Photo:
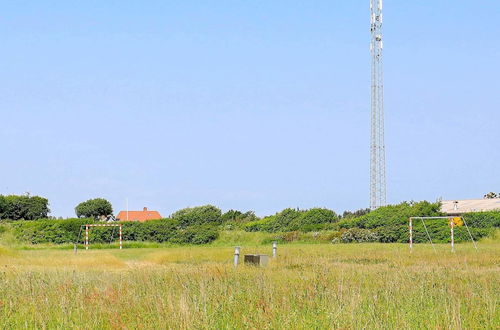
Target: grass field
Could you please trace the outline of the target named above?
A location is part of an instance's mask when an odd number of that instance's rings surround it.
[[[429,245],[416,245],[414,253],[409,255],[407,245],[391,244],[292,244],[279,246],[279,256],[265,268],[240,265],[236,270],[232,264],[233,248],[229,246],[177,247],[133,249],[108,249],[80,251],[76,255],[70,250],[23,250],[0,247],[0,328],[102,328],[125,329],[142,328],[283,329],[363,328],[396,329],[410,328],[449,329],[500,329],[500,242],[481,243],[477,253],[471,245],[459,244],[455,254],[450,253],[448,245],[438,245],[436,254]],[[242,253],[271,253],[271,246],[242,246]]]

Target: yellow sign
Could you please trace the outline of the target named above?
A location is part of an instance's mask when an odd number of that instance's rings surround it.
[[[452,217],[454,218],[450,218],[450,222],[452,222],[454,226],[463,226],[463,221],[461,217]]]

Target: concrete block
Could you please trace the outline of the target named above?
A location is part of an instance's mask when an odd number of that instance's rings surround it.
[[[268,255],[258,254],[247,254],[245,255],[244,256],[244,263],[248,265],[262,266],[264,267],[268,265],[269,261],[269,257]]]

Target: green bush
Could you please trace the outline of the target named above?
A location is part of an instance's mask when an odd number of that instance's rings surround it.
[[[391,243],[398,242],[403,243],[409,241],[409,227],[404,225],[389,225],[387,226],[383,226],[375,228],[374,231],[377,234],[379,242],[386,243]]]
[[[347,229],[356,227],[358,228],[373,229],[382,226],[405,225],[408,223],[408,218],[414,216],[438,216],[442,215],[440,212],[440,203],[430,203],[426,201],[420,202],[405,202],[395,205],[390,205],[383,207],[377,209],[357,218],[343,220],[339,223],[341,228]]]
[[[266,230],[270,232],[281,232],[290,230],[291,224],[296,221],[302,214],[302,212],[292,208],[288,208],[272,216],[271,220],[268,222]]]
[[[451,231],[447,221],[440,221],[438,219],[425,222],[428,233],[433,243],[451,243]],[[422,223],[417,222],[413,227],[413,241],[416,243],[429,243],[429,238]],[[469,242],[471,241],[469,233],[464,225],[459,227],[454,227],[454,236],[455,242]],[[469,230],[474,240],[478,240],[483,237],[488,235],[493,229],[491,228],[481,228],[469,227]],[[403,243],[409,242],[409,232],[408,228],[404,228],[406,232],[398,242]]]
[[[213,205],[208,205],[189,208],[185,208],[175,212],[171,216],[172,219],[178,221],[179,225],[183,228],[194,225],[202,225],[207,224],[214,225],[218,225],[222,223],[222,217],[221,210]]]
[[[74,218],[76,219],[56,220],[45,219],[34,221],[17,221],[12,223],[14,234],[19,240],[33,244],[44,243],[66,243],[77,242],[78,237],[80,234],[80,242],[83,242],[84,233],[81,227],[82,225],[95,222],[93,219]]]
[[[240,211],[236,210],[230,210],[221,215],[221,219],[223,223],[231,222],[236,223],[245,223],[253,221],[258,220],[258,218],[253,211],[248,211],[244,213]]]
[[[494,227],[499,228],[500,226],[500,211],[490,211],[488,212],[477,212],[464,214],[463,217],[466,223],[469,227],[488,228]]]
[[[314,231],[325,228],[325,224],[330,224],[338,221],[339,219],[338,215],[333,211],[328,209],[320,208],[313,208],[303,212],[290,223],[289,229],[294,230],[298,230],[306,232],[309,231]]]
[[[274,216],[264,217],[263,219],[247,223],[244,226],[244,230],[248,232],[269,231],[267,228],[268,228],[268,224],[274,220]]]
[[[353,211],[344,211],[342,215],[342,218],[345,219],[354,218],[362,216],[371,212],[371,209],[367,208],[363,209],[361,209],[351,212]]]
[[[373,242],[377,242],[379,238],[377,234],[373,231],[368,229],[355,228],[351,228],[343,232],[340,239],[342,243],[356,243]]]
[[[245,224],[244,230],[249,231],[285,232],[296,231],[306,232],[311,231],[317,231],[327,229],[332,229],[332,224],[336,223],[339,218],[337,214],[331,210],[320,208],[314,208],[307,210],[299,210],[288,208],[274,215],[266,217],[262,219]]]
[[[174,236],[171,241],[172,243],[189,244],[204,244],[209,243],[217,239],[219,233],[217,227],[210,225],[202,225],[198,226],[193,226],[185,228],[178,230]]]
[[[171,219],[162,219],[143,222],[121,222],[122,226],[122,237],[124,241],[147,241],[160,243],[165,242],[188,244],[203,244],[208,243],[214,240],[218,237],[218,227],[211,225],[197,225],[184,228],[180,226],[178,221]],[[16,238],[22,241],[33,244],[46,243],[54,243],[58,244],[67,243],[83,243],[85,236],[83,225],[88,224],[95,223],[95,219],[89,218],[85,219],[81,218],[76,219],[56,220],[20,221],[13,222],[12,224]],[[94,243],[109,243],[118,239],[118,228],[114,227],[91,227],[89,234],[89,242]]]
[[[442,219],[425,220],[425,228],[421,221],[416,221],[413,225],[413,239],[414,243],[429,243],[429,235],[433,243],[449,243],[451,239],[451,232],[447,221],[443,221]],[[379,242],[386,243],[409,243],[409,229],[408,225],[390,225],[376,228],[372,230],[377,234]],[[454,236],[456,242],[465,242],[470,241],[470,237],[466,227],[464,226],[454,228]],[[488,235],[493,229],[491,228],[481,228],[469,227],[472,237],[476,240]]]

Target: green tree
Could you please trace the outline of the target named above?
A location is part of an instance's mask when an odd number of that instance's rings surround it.
[[[240,211],[231,209],[223,214],[222,215],[222,222],[235,221],[240,218],[243,213]]]
[[[288,231],[292,223],[297,223],[298,219],[303,215],[304,211],[300,211],[292,208],[288,208],[283,210],[275,215],[270,217],[271,219],[266,225],[267,231],[272,232]]]
[[[240,211],[236,210],[230,210],[222,214],[222,223],[231,222],[244,223],[257,220],[259,218],[255,215],[254,211],[248,211],[244,213]]]
[[[110,202],[105,199],[101,198],[94,198],[96,199],[91,199],[81,203],[76,206],[75,210],[77,217],[81,218],[83,217],[88,218],[92,218],[96,219],[110,216],[113,212],[112,206]]]
[[[361,209],[354,211],[349,211],[347,210],[343,212],[342,218],[354,218],[362,216],[369,213],[371,210],[368,208],[364,208],[366,209]]]
[[[16,195],[2,196],[0,203],[0,217],[4,219],[18,220],[22,219],[27,220],[35,220],[43,218],[46,218],[50,210],[48,206],[48,199],[37,196],[32,196],[28,195]]]
[[[322,228],[325,224],[338,222],[339,216],[333,211],[328,209],[322,208],[312,208],[301,213],[301,215],[293,220],[290,224],[288,230],[296,230],[305,231],[318,230]]]
[[[4,213],[6,212],[7,208],[7,202],[4,196],[2,195],[0,195],[0,219],[3,219],[4,217]]]

